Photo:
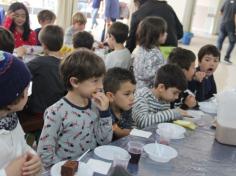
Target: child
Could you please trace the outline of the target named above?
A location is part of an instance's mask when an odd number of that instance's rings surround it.
[[[175,64],[181,68],[184,73],[186,77],[187,81],[192,81],[193,78],[195,74],[195,63],[196,57],[194,53],[192,51],[178,47],[179,48],[175,48],[170,54],[168,58],[168,63],[171,64]],[[183,109],[187,109],[196,107],[197,103],[194,95],[189,94],[187,90],[185,90],[185,91],[181,93],[179,99],[175,101],[172,105],[172,109],[175,106],[179,106]]]
[[[84,31],[86,23],[87,23],[87,20],[84,14],[80,12],[78,12],[74,14],[72,18],[72,26],[71,26],[66,30],[65,34],[64,43],[67,45],[72,45],[72,40],[73,36],[75,33]]]
[[[127,70],[122,68],[115,67],[110,69],[109,69],[106,74],[104,80],[104,90],[110,102],[110,108],[112,112],[113,129],[113,133],[115,138],[120,138],[129,135],[130,132],[133,126],[133,122],[132,118],[131,109],[134,102],[134,96],[135,86],[136,82],[134,76],[131,72]]]
[[[203,101],[208,99],[214,96],[217,92],[216,84],[214,78],[213,74],[217,68],[220,60],[220,53],[218,49],[213,45],[212,45],[209,44],[204,46],[199,50],[198,55],[198,60],[199,66],[195,69],[198,71],[205,72],[206,76],[201,82],[194,80],[190,82],[188,88],[194,93],[195,93],[197,101]]]
[[[30,29],[29,14],[27,9],[24,4],[19,2],[14,2],[16,3],[11,4],[8,10],[8,14],[4,23],[4,27],[5,27],[11,31],[13,33],[15,41],[15,48],[17,48],[23,45],[36,45],[37,43],[36,33]]]
[[[158,17],[146,17],[145,19],[140,22],[137,31],[137,44],[139,45],[133,53],[134,62],[133,63],[134,74],[137,82],[137,88],[141,88],[146,87],[150,88],[153,87],[153,83],[156,71],[160,68],[159,67],[165,63],[164,58],[159,49],[159,46],[165,42],[167,34],[166,32],[167,26],[166,22],[162,18]]]
[[[30,72],[29,71],[22,61],[16,58],[12,55],[8,53],[0,51],[0,103],[0,175],[34,175],[38,173],[41,168],[41,163],[40,159],[31,148],[27,145],[24,137],[24,133],[20,124],[17,116],[15,112],[22,110],[27,101],[28,86],[31,78]]]
[[[144,128],[157,123],[167,122],[172,120],[179,119],[183,116],[187,115],[186,111],[179,109],[170,109],[170,103],[178,99],[179,95],[182,91],[186,89],[187,85],[187,81],[185,76],[182,70],[178,66],[169,64],[163,66],[157,71],[154,83],[154,87],[152,89],[144,88],[140,89],[135,95],[135,102],[132,111],[132,116],[138,128]]]
[[[74,49],[77,49],[83,47],[88,49],[91,50],[93,49],[94,38],[93,37],[89,32],[83,31],[82,32],[78,32],[73,35],[73,45]]]
[[[37,37],[37,45],[41,45],[39,41],[38,35],[41,29],[47,25],[50,24],[54,24],[56,17],[56,16],[52,11],[48,10],[43,10],[39,12],[37,16],[39,24],[41,25],[41,27],[36,29],[35,30]]]
[[[126,40],[128,36],[128,27],[127,25],[120,22],[116,22],[112,24],[108,30],[108,37],[107,41],[110,48],[115,50],[107,55],[105,61],[106,69],[108,69],[114,67],[119,67],[127,69],[129,69],[129,68],[131,64],[131,56],[130,51],[126,48],[124,47],[124,43]]]
[[[44,50],[45,56],[39,56],[27,63],[27,65],[31,72],[33,77],[32,80],[33,84],[32,89],[32,93],[27,104],[27,111],[34,114],[43,114],[46,108],[50,106],[56,102],[64,96],[66,92],[65,88],[62,81],[59,77],[59,67],[61,59],[60,58],[60,53],[59,51],[63,45],[63,41],[64,33],[62,28],[58,26],[54,25],[47,25],[40,31],[39,35],[39,39],[41,43]]]
[[[0,27],[0,50],[11,53],[13,53],[14,47],[14,37],[12,33],[8,30],[3,27]]]
[[[61,63],[60,72],[65,85],[66,85],[68,92],[65,97],[64,97],[46,110],[44,117],[45,122],[38,146],[38,152],[41,157],[45,167],[49,167],[62,160],[70,159],[75,160],[88,149],[93,149],[98,145],[108,144],[112,139],[112,119],[109,109],[109,100],[101,91],[103,87],[102,83],[105,72],[105,65],[102,59],[93,53],[93,52],[86,49],[78,49],[66,57]]]

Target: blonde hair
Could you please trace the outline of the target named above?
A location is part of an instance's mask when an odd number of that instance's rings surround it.
[[[87,23],[87,19],[85,15],[84,14],[80,12],[76,12],[72,17],[72,24],[78,23],[79,22],[81,24],[86,24]]]

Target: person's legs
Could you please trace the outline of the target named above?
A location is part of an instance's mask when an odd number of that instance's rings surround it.
[[[226,52],[225,59],[223,59],[227,62],[232,63],[230,60],[231,53],[234,48],[236,40],[236,37],[234,31],[232,27],[226,27],[227,31],[227,35],[229,40],[229,45]]]
[[[96,19],[98,14],[98,10],[100,9],[97,8],[93,8],[92,11],[92,15],[91,13],[92,17],[92,23],[91,27],[93,30],[93,26],[96,25],[97,25],[97,23]]]
[[[217,47],[220,51],[222,48],[222,47],[224,40],[227,35],[227,33],[225,29],[225,26],[223,25],[221,25],[219,34],[217,42]]]

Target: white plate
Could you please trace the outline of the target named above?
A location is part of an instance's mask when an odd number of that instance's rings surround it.
[[[172,159],[176,157],[177,157],[178,154],[176,150],[173,148],[169,146],[157,143],[152,143],[145,145],[143,149],[148,154],[149,158],[153,160],[153,161],[165,163],[165,162],[169,162]]]
[[[164,133],[163,129],[171,132],[171,135],[170,139],[179,139],[184,138],[184,134],[186,131],[186,129],[178,125],[171,123],[161,123],[157,125],[158,129],[156,131],[158,135],[159,134],[160,136],[160,131],[159,129],[161,129]]]
[[[128,152],[125,150],[119,147],[110,145],[102,145],[104,146],[100,146],[96,148],[95,147],[94,153],[101,158],[108,160],[113,160],[115,155],[119,155],[121,159],[122,158],[126,158],[130,156]]]
[[[89,166],[82,162],[79,162],[79,165],[78,170],[75,174],[74,176],[93,176],[93,171]],[[67,161],[63,161],[59,162],[54,165],[53,166],[51,169],[51,175],[54,176],[61,176],[61,166]]]

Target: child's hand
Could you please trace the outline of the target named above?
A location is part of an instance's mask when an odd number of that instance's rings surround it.
[[[6,174],[8,176],[21,176],[22,174],[22,169],[24,162],[25,164],[26,159],[26,155],[21,155],[23,156],[18,157],[9,163],[7,167],[5,168]]]
[[[197,104],[197,102],[195,96],[191,95],[188,95],[185,100],[184,103],[185,104],[190,108],[192,108],[196,106]]]
[[[16,53],[17,57],[24,57],[22,56],[26,55],[27,50],[26,49],[26,48],[22,46],[17,48],[16,49]]]
[[[93,94],[93,99],[96,105],[99,109],[100,111],[104,111],[108,110],[109,106],[109,100],[103,92],[98,92],[95,94]]]
[[[182,110],[184,109],[177,108],[177,110],[180,114],[183,118],[184,117],[189,116],[187,112],[188,111]]]
[[[200,82],[203,82],[201,81],[205,78],[206,74],[205,72],[197,71],[195,74],[194,79]]]
[[[12,20],[15,16],[15,13],[14,12],[10,10],[11,11],[7,11],[7,15],[6,16],[10,17]]]
[[[27,159],[23,166],[22,171],[23,169],[23,174],[22,174],[23,176],[34,175],[40,172],[42,168],[42,164],[40,159],[38,155],[34,154],[28,152],[27,155]]]

